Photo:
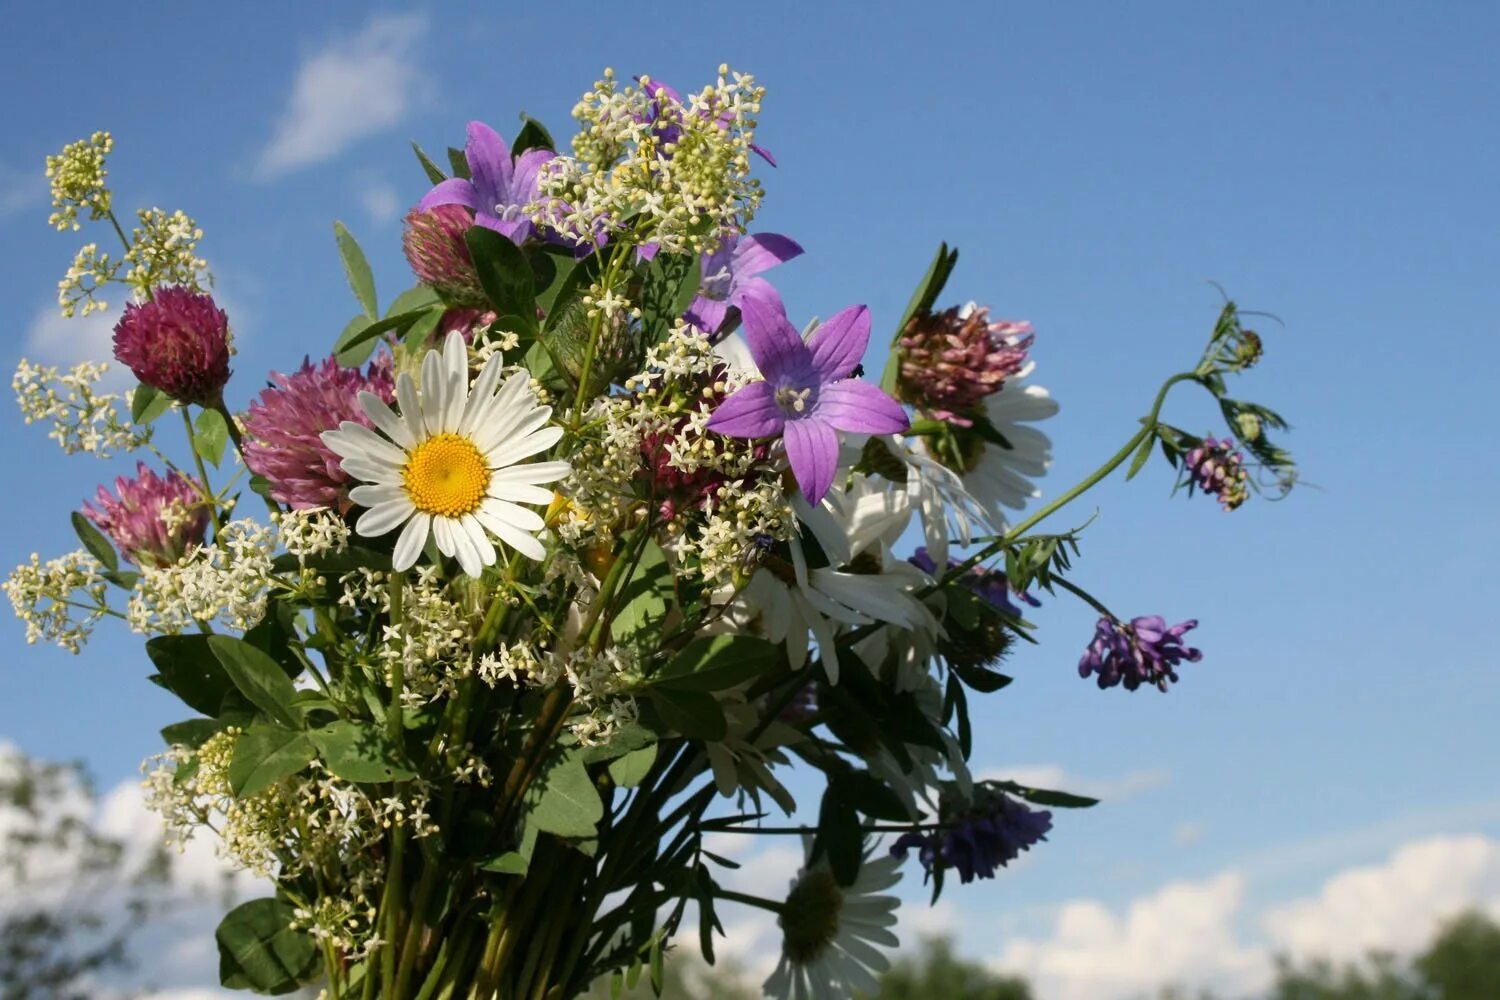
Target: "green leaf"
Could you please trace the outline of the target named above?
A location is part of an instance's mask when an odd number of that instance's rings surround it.
[[[958,249],[949,249],[945,241],[940,246],[933,260],[914,292],[893,333],[888,361],[882,376],[881,385],[888,393],[894,391],[899,367],[900,352],[896,347],[910,320],[917,314],[930,311],[938,296],[942,291],[958,259]]]
[[[607,743],[579,748],[580,757],[587,764],[592,764],[610,761],[655,742],[657,738],[655,734],[645,727],[637,723],[630,723],[620,727]]]
[[[513,318],[512,329],[525,340],[536,336],[536,296],[531,267],[521,250],[509,239],[496,231],[475,225],[467,231],[465,239],[485,294],[499,316]]]
[[[216,467],[221,464],[229,436],[229,431],[226,419],[222,413],[215,409],[203,409],[194,423],[193,446],[197,454]]]
[[[674,324],[691,303],[697,292],[701,277],[700,261],[698,255],[658,253],[646,268],[641,295],[641,319],[644,345],[649,348],[661,342]]]
[[[400,313],[395,313],[374,321],[362,315],[354,317],[336,342],[334,352],[339,363],[345,367],[355,367],[363,363],[374,350],[379,336],[390,331],[400,333],[408,328],[429,320],[434,327],[444,312],[439,304],[421,307]]]
[[[204,718],[194,718],[171,724],[162,728],[160,733],[165,743],[170,746],[180,745],[195,749],[208,739],[225,727],[226,723],[218,719]]]
[[[1035,804],[1064,808],[1087,808],[1098,804],[1099,799],[1059,791],[1030,788],[1011,781],[995,781],[990,783],[1001,789]]]
[[[300,720],[291,704],[295,691],[291,680],[279,664],[264,652],[245,641],[225,635],[212,635],[207,638],[208,647],[240,693],[274,721],[290,728],[300,728]]]
[[[539,831],[535,824],[529,823],[524,826],[520,843],[515,850],[505,852],[478,866],[485,870],[505,874],[526,875],[529,868]]]
[[[532,270],[534,287],[538,290],[536,296],[536,304],[546,314],[550,314],[561,290],[566,286],[578,263],[570,251],[560,247],[544,246],[528,254]]]
[[[896,822],[905,822],[913,818],[899,796],[887,785],[868,771],[858,770],[842,775],[838,779],[846,785],[845,793],[849,801],[862,813],[872,818]]]
[[[780,646],[753,635],[726,635],[700,636],[691,642],[671,660],[663,670],[652,679],[655,684],[680,690],[715,691],[734,686],[762,675],[774,667],[780,657]]]
[[[617,786],[628,788],[638,786],[649,773],[657,758],[657,744],[653,743],[627,753],[608,764],[608,773]]]
[[[315,748],[305,732],[271,725],[255,725],[237,737],[228,772],[231,790],[238,797],[251,796],[304,769],[315,757]]]
[[[514,158],[529,149],[539,149],[556,150],[555,143],[550,133],[542,123],[523,113],[522,117],[523,125],[512,144],[511,153]]]
[[[971,664],[951,664],[954,673],[969,687],[983,694],[992,693],[1009,685],[1014,680],[1010,676],[989,670],[982,666]]]
[[[464,151],[453,147],[447,147],[447,154],[454,176],[466,179],[471,179],[471,170]]]
[[[1126,475],[1126,481],[1133,479],[1141,470],[1149,459],[1151,453],[1155,435],[1151,434],[1144,439],[1134,455]]]
[[[310,731],[309,736],[330,771],[337,776],[357,783],[372,783],[409,780],[415,774],[405,763],[398,749],[390,740],[384,729],[368,721],[340,720]]]
[[[263,898],[249,901],[230,911],[223,919],[215,932],[220,958],[220,984],[231,989],[249,989],[256,992],[278,995],[293,992],[303,982],[311,979],[318,965],[318,949],[309,933],[291,928],[294,910],[291,904],[279,898]]]
[[[538,830],[569,838],[585,838],[594,836],[604,813],[603,803],[581,757],[574,753],[566,753],[550,766],[528,796],[530,807],[527,825],[534,825]]]
[[[851,787],[846,775],[836,775],[830,781],[821,800],[818,825],[811,853],[811,861],[826,856],[837,883],[842,886],[852,885],[857,877],[863,856],[863,837],[858,810],[851,794]]]
[[[429,181],[435,185],[440,183],[444,180],[448,179],[448,175],[440,169],[436,163],[431,159],[415,141],[411,141],[411,146]]]
[[[415,354],[420,354],[423,350],[430,335],[436,330],[445,314],[445,309],[434,308],[429,310],[409,326],[402,337],[402,346]]]
[[[147,641],[145,650],[159,674],[161,685],[176,695],[191,708],[205,716],[219,716],[227,696],[234,690],[234,685],[209,648],[207,636],[203,635],[158,636]]]
[[[419,284],[399,293],[385,312],[386,319],[405,313],[413,313],[424,310],[430,307],[442,305],[441,299],[431,287]]]
[[[623,601],[611,624],[611,633],[617,643],[625,643],[645,632],[656,633],[667,613],[675,581],[664,552],[654,540],[648,540],[633,573],[620,589],[620,596]]]
[[[727,734],[727,722],[721,706],[712,695],[704,692],[666,688],[652,688],[649,694],[662,722],[672,730],[687,738],[713,742],[724,739]]]
[[[83,513],[74,510],[70,517],[72,525],[76,534],[86,550],[110,572],[118,572],[119,567],[118,556],[112,544],[93,524]]]
[[[173,402],[171,398],[154,387],[142,383],[137,385],[131,397],[131,418],[133,423],[142,426],[148,425],[168,410]]]
[[[379,313],[374,278],[366,257],[353,236],[342,222],[335,220],[334,227],[335,236],[348,282],[365,315],[371,320],[378,319]]]

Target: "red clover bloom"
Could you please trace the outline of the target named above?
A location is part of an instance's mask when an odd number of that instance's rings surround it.
[[[232,353],[227,315],[217,306],[211,296],[182,287],[158,287],[151,300],[127,305],[114,330],[114,356],[134,373],[141,382],[180,402],[208,406],[216,403],[231,374],[229,360]]]
[[[1001,390],[1006,380],[1021,372],[1034,336],[1029,322],[988,321],[988,309],[970,304],[962,308],[951,308],[936,314],[925,313],[912,318],[900,340],[899,395],[931,417],[965,427],[972,425],[972,411],[985,397]]]
[[[402,239],[403,249],[414,274],[423,283],[434,289],[443,300],[458,306],[479,306],[487,302],[464,235],[475,224],[471,213],[461,206],[442,204],[427,210],[413,209],[407,216]]]
[[[136,478],[116,477],[114,496],[101,485],[96,494],[97,509],[86,500],[82,511],[114,544],[128,561],[143,567],[160,567],[174,564],[195,547],[202,544],[209,522],[209,512],[201,490],[182,474],[174,470],[162,476],[138,461]]]

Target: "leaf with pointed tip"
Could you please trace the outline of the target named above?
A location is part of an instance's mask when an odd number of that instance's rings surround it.
[[[334,232],[348,282],[365,315],[371,320],[377,319],[379,315],[374,278],[367,260],[358,243],[345,225],[340,221],[334,221]]]

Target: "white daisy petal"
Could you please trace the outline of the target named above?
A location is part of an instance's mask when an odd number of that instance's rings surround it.
[[[486,457],[493,467],[509,465],[550,449],[564,434],[564,428],[553,425],[544,427],[524,437],[518,437],[486,452]]]
[[[514,466],[497,470],[492,475],[491,485],[497,482],[508,484],[543,484],[557,481],[567,476],[571,471],[571,464],[565,461],[548,461]]]
[[[453,521],[446,516],[434,515],[432,524],[433,536],[439,550],[443,555],[451,557],[455,556],[456,552],[453,529]]]
[[[481,563],[485,566],[493,565],[497,559],[497,552],[488,535],[473,514],[463,516],[460,521],[460,531],[465,534],[477,552]]]
[[[346,421],[341,428],[346,444],[359,449],[358,453],[397,468],[405,464],[407,457],[405,451],[375,431],[360,424]]]
[[[540,531],[544,526],[544,521],[536,512],[506,501],[491,499],[484,500],[480,509],[492,516],[503,520],[520,530],[530,532]]]
[[[502,500],[539,504],[549,504],[553,495],[552,491],[539,486],[498,482],[492,477],[488,492],[489,497]]]
[[[393,501],[371,507],[362,514],[356,523],[356,532],[366,537],[377,537],[386,534],[407,520],[414,511],[413,505],[403,497],[401,500]]]
[[[545,550],[536,537],[515,527],[508,522],[490,513],[482,506],[474,515],[485,528],[504,543],[522,554],[535,560],[542,560],[545,556]]]
[[[426,436],[425,427],[423,420],[421,398],[411,374],[403,373],[396,378],[396,395],[402,418],[413,441],[418,441]]]
[[[409,449],[415,446],[416,440],[406,422],[392,410],[388,404],[376,394],[362,389],[357,398],[361,409],[376,427],[392,439],[403,449]]]
[[[461,521],[449,521],[448,526],[449,537],[454,548],[454,554],[464,573],[471,578],[477,578],[483,572],[483,566],[478,549]]]
[[[386,464],[359,457],[348,457],[340,463],[343,470],[354,478],[368,483],[385,484],[399,484],[402,480],[401,471]]]
[[[412,506],[405,490],[400,486],[392,484],[364,485],[355,487],[349,491],[349,499],[358,506],[370,507],[399,500],[405,502],[409,508]]]
[[[450,382],[447,371],[441,360],[442,354],[438,351],[429,351],[424,357],[421,367],[421,414],[426,435],[435,435],[443,432],[442,420],[445,416]]]
[[[425,547],[432,519],[430,515],[424,512],[417,512],[407,523],[397,541],[393,554],[392,564],[395,570],[403,571],[413,566]]]

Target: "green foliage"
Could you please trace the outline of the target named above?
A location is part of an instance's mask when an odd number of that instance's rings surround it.
[[[302,722],[292,703],[295,692],[292,682],[280,665],[266,653],[246,641],[223,635],[215,635],[207,637],[207,647],[233,684],[247,700],[267,714],[273,721],[290,728],[299,728]]]
[[[215,467],[221,464],[229,438],[229,428],[223,413],[214,409],[203,409],[194,423],[192,445],[198,455]]]
[[[982,964],[962,959],[955,954],[951,940],[939,937],[924,939],[917,953],[900,956],[890,969],[880,976],[879,1000],[1033,1000],[1032,990],[1024,979],[992,972]],[[867,994],[855,993],[856,997],[866,1000]]]
[[[353,720],[340,720],[310,731],[308,736],[331,773],[346,780],[365,783],[409,780],[415,775],[402,758],[400,750],[391,742],[384,729],[372,723]]]
[[[138,425],[144,426],[152,422],[168,410],[172,404],[171,398],[154,387],[139,383],[131,396],[131,420]]]
[[[71,523],[80,541],[88,552],[109,571],[117,571],[119,567],[117,554],[112,544],[81,512],[75,511],[71,513]]]
[[[727,634],[697,637],[672,659],[652,680],[657,685],[683,690],[714,691],[732,687],[760,676],[773,667],[780,658],[780,647],[760,637]]]
[[[374,321],[379,315],[374,278],[367,260],[357,241],[342,222],[336,221],[334,225],[334,233],[349,285],[367,318]]]
[[[290,928],[294,907],[280,898],[263,898],[247,902],[230,911],[220,923],[215,934],[219,952],[221,985],[231,989],[248,989],[258,993],[276,995],[290,993],[312,978],[319,964],[316,946],[308,933]]]
[[[241,733],[236,739],[228,774],[231,790],[239,797],[250,796],[302,770],[315,757],[315,749],[306,732],[270,725],[256,725]]]
[[[569,838],[593,837],[604,814],[603,803],[579,753],[569,751],[562,754],[546,769],[538,783],[529,791],[527,823],[541,831]]]

